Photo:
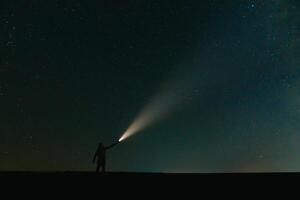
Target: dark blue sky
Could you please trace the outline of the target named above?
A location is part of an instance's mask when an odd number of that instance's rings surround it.
[[[189,91],[178,111],[132,137],[108,152],[107,163],[109,170],[120,171],[185,172],[262,171],[300,171],[300,137],[299,133],[300,107],[300,27],[299,2],[295,0],[203,1],[141,1],[133,0],[105,1],[76,1],[0,1],[0,120],[0,170],[93,170],[91,159],[99,141],[108,145],[118,139],[147,102],[151,100],[163,84],[171,79],[176,92]],[[180,72],[186,72],[185,82],[194,82],[192,89],[188,84],[180,84],[182,78]]]

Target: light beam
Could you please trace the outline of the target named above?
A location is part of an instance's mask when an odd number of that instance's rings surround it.
[[[189,64],[187,63],[181,63],[180,66],[185,66],[189,65],[189,67],[181,67],[171,75],[172,79],[167,81],[150,101],[146,105],[133,121],[123,135],[119,139],[120,142],[135,134],[164,119],[178,109],[179,109],[187,104],[191,105],[192,101],[196,99],[199,99],[216,84],[224,84],[229,76],[226,76],[227,72],[222,70],[221,69],[222,60],[210,59],[211,62],[202,63],[200,56],[200,60],[196,60]],[[203,54],[202,58],[207,60],[211,56]]]
[[[173,76],[173,79],[168,81],[146,105],[137,116],[125,132],[119,139],[120,142],[137,133],[147,128],[155,123],[160,121],[164,119],[179,108],[180,108],[183,103],[188,101],[184,101],[190,99],[191,95],[191,90],[192,92],[197,84],[194,83],[199,79],[199,77],[195,78],[195,73],[186,72],[180,72],[180,77],[176,76]]]

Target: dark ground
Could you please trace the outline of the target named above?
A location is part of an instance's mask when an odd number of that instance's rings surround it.
[[[264,192],[276,192],[283,189],[276,189],[284,186],[288,183],[296,182],[299,178],[300,173],[208,173],[191,173],[187,174],[179,173],[146,173],[124,172],[110,172],[103,174],[92,172],[76,172],[72,171],[66,172],[4,172],[0,172],[0,179],[5,187],[1,187],[3,192],[8,191],[5,188],[13,189],[14,192],[8,195],[17,195],[32,194],[36,195],[43,194],[44,196],[56,198],[65,192],[69,198],[72,195],[76,195],[76,199],[81,199],[76,194],[81,193],[86,197],[87,195],[92,197],[91,193],[96,193],[96,198],[102,198],[107,196],[112,197],[119,197],[124,198],[124,195],[132,196],[145,197],[160,195],[163,193],[168,195],[180,193],[186,197],[190,196],[194,197],[198,195],[211,197],[216,195],[220,195],[224,197],[225,194],[234,194],[240,196],[240,194],[247,195]],[[20,193],[21,189],[26,192]],[[293,182],[289,180],[296,178]]]
[[[19,171],[4,171],[0,172],[0,177],[5,176],[20,176],[18,177],[27,176],[43,176],[48,177],[46,176],[55,177],[73,176],[82,177],[92,177],[101,176],[122,177],[126,176],[137,177],[150,177],[148,176],[157,177],[161,176],[168,177],[225,177],[235,177],[239,176],[243,177],[260,176],[293,176],[300,175],[300,173],[298,172],[261,172],[239,173],[158,173],[152,172],[154,173],[148,172],[114,172],[98,173],[94,172],[72,171],[51,172],[45,171],[41,172]]]

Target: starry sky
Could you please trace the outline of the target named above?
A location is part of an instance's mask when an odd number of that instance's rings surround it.
[[[69,171],[93,171],[92,158],[100,140],[107,145],[117,140],[144,106],[167,80],[172,80],[174,91],[190,91],[179,108],[165,119],[148,127],[107,152],[107,169],[112,171],[161,172],[233,172],[300,171],[300,4],[298,0],[186,0],[144,1],[138,0],[40,1],[36,0],[26,1],[3,0],[0,5],[0,170]],[[188,84],[177,84],[186,72],[185,80],[193,80],[193,88]]]

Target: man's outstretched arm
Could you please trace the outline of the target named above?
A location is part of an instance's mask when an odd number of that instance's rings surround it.
[[[119,141],[116,142],[106,147],[105,146],[105,150],[107,150],[120,143]]]

